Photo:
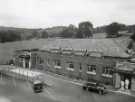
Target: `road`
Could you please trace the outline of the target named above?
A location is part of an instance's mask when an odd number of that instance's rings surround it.
[[[7,100],[4,102],[135,102],[135,98],[128,96],[120,94],[113,93],[109,93],[105,95],[99,95],[95,93],[90,92],[86,92],[82,90],[81,86],[77,85],[74,84],[69,81],[64,80],[60,78],[52,76],[48,74],[44,74],[43,77],[44,81],[50,85],[50,86],[45,88],[43,93],[37,94],[33,93],[31,86],[28,82],[17,80],[10,78],[3,78],[0,80],[0,102],[1,102],[1,100]]]
[[[51,85],[51,88],[49,89],[50,95],[59,101],[64,102],[135,102],[135,98],[128,96],[120,94],[113,93],[109,93],[105,95],[103,95],[103,96],[96,93],[83,91],[81,86],[75,84],[70,81],[65,80],[57,77],[52,76],[48,74],[44,74],[44,80]]]
[[[29,82],[18,80],[16,80],[12,78],[7,77],[4,77],[0,78],[0,102],[58,102],[50,98],[47,97],[48,93],[44,91],[44,94],[46,95],[38,94],[34,93],[31,87],[31,84]]]

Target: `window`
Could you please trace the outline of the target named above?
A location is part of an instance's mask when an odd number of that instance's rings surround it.
[[[61,69],[61,61],[59,60],[54,60],[54,68],[59,69]]]
[[[44,63],[44,61],[40,56],[39,58],[39,62],[40,64]]]
[[[82,69],[82,65],[83,64],[79,63],[79,68],[80,72]]]
[[[104,67],[103,68],[103,72],[102,76],[107,77],[112,77],[113,72],[113,68],[110,66],[106,66]]]
[[[47,58],[47,65],[50,65],[50,59]]]
[[[95,75],[96,73],[96,65],[87,65],[88,71],[87,69],[87,74],[91,74]]]
[[[74,68],[74,65],[71,61],[69,64],[69,68]]]
[[[55,67],[56,66],[61,66],[61,64],[60,60],[54,60]]]
[[[87,65],[88,67],[88,71],[92,72],[96,72],[96,65]]]
[[[68,62],[68,66],[67,70],[74,71],[74,66],[73,62]]]

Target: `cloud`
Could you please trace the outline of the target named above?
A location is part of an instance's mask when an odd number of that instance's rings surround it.
[[[82,21],[88,20],[94,23],[95,26],[106,24],[107,24],[113,21],[118,21],[123,22],[127,24],[132,24],[135,17],[134,11],[135,9],[135,1],[133,0],[102,0],[102,3],[101,0],[2,0],[4,1],[0,1],[0,21],[1,25],[13,26],[24,27],[44,27],[60,25],[77,24]]]

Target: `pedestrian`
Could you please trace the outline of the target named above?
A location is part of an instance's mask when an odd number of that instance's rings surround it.
[[[125,84],[125,89],[127,89],[128,91],[129,85],[129,81],[126,77]]]
[[[125,81],[121,80],[121,88],[119,89],[124,90],[124,82]]]

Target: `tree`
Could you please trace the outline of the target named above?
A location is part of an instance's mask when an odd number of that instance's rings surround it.
[[[39,34],[37,30],[33,30],[32,33],[32,38],[38,38],[39,36]]]
[[[21,36],[20,36],[19,32],[12,30],[3,31],[5,30],[1,31],[0,32],[0,42],[4,42],[2,43],[7,42],[9,42],[21,40]]]
[[[66,29],[61,32],[60,37],[69,38],[74,38],[76,36],[77,32],[77,28],[75,26],[70,24]]]
[[[115,22],[112,22],[114,23],[109,24],[106,28],[107,37],[118,37],[119,35],[119,33],[118,32],[123,29],[124,29],[124,26],[126,25]]]
[[[93,36],[92,32],[93,34],[93,24],[91,22],[87,21],[79,23],[79,27],[77,36],[75,37],[82,38],[92,37]]]
[[[135,33],[131,35],[130,38],[134,41],[135,41]]]
[[[48,32],[45,30],[44,29],[41,33],[41,38],[48,38]]]

